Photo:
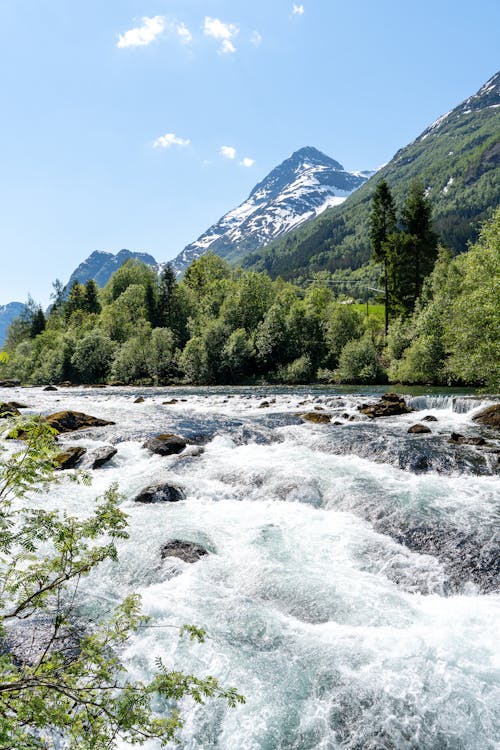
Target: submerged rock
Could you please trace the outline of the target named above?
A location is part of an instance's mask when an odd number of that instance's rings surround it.
[[[142,447],[146,448],[155,454],[163,456],[178,454],[186,448],[187,442],[181,437],[174,434],[165,433],[146,440]]]
[[[270,407],[270,403],[267,401],[262,401],[259,405],[258,409],[259,408],[268,408]]]
[[[178,403],[178,399],[174,398],[171,399],[163,402],[161,403],[164,405],[172,405]]]
[[[331,422],[331,418],[328,414],[317,412],[310,412],[298,415],[304,420],[316,424],[325,424]]]
[[[381,398],[379,402],[372,404],[359,405],[358,410],[363,414],[371,418],[375,418],[387,416],[394,416],[409,413],[415,411],[406,404],[405,400],[398,394],[394,393],[386,393]]]
[[[86,452],[86,449],[81,446],[67,447],[65,450],[55,456],[54,461],[57,465],[56,468],[59,470],[65,470],[74,468],[79,463]]]
[[[52,385],[48,385],[43,388],[43,391],[57,391],[58,389],[56,386]]]
[[[200,558],[209,554],[207,550],[202,546],[196,543],[177,540],[172,540],[164,545],[161,549],[161,558],[164,559],[168,557],[175,557],[180,559],[187,563],[193,563],[199,560]]]
[[[410,434],[427,434],[432,432],[430,428],[425,425],[418,423],[414,425],[413,425],[409,428],[407,432]]]
[[[17,387],[21,385],[21,381],[16,379],[3,379],[5,380],[0,380],[0,387],[9,388]]]
[[[139,397],[135,399],[133,403],[136,404],[140,404],[145,402],[145,401],[144,397],[140,396]]]
[[[164,484],[152,485],[145,488],[134,498],[134,502],[144,503],[148,504],[162,502],[178,502],[183,500],[185,496],[182,490],[172,485],[166,483]]]
[[[424,417],[423,416],[422,421],[429,422],[436,422],[439,420],[433,415],[428,415]]]
[[[452,444],[465,445],[479,446],[483,446],[487,445],[487,441],[483,438],[479,436],[475,437],[466,437],[458,433],[452,432],[448,443]]]
[[[484,425],[500,430],[500,403],[498,403],[486,408],[471,418],[476,422]]]

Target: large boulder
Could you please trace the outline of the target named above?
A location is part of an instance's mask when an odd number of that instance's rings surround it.
[[[161,549],[161,558],[164,559],[168,557],[176,557],[188,563],[193,563],[199,560],[200,558],[210,553],[202,546],[196,543],[177,540],[172,540],[164,545]]]
[[[487,445],[487,441],[482,437],[478,436],[470,437],[466,437],[459,433],[452,432],[450,437],[447,443],[461,445],[483,446]]]
[[[357,407],[362,414],[371,418],[375,418],[389,416],[394,416],[409,413],[413,411],[413,409],[407,405],[404,399],[398,394],[390,392],[383,395],[377,403],[371,404],[363,404]]]
[[[0,387],[8,388],[12,388],[17,387],[21,385],[21,381],[16,379],[3,379],[5,380],[0,380]]]
[[[68,432],[81,430],[96,427],[106,426],[115,424],[114,422],[98,418],[79,412],[67,410],[51,414],[44,419],[58,434]]]
[[[484,425],[500,430],[500,403],[498,403],[484,409],[480,412],[472,417],[473,421],[477,422]]]
[[[331,417],[327,414],[319,412],[310,412],[299,415],[304,420],[316,424],[323,424],[330,423]]]
[[[58,389],[56,386],[52,385],[48,385],[42,389],[44,390],[42,391],[57,391]]]
[[[74,468],[79,463],[86,452],[86,449],[80,446],[66,447],[63,451],[55,456],[54,461],[58,470],[65,470]]]
[[[186,448],[187,443],[185,439],[174,434],[165,433],[156,436],[145,441],[142,448],[146,448],[153,453],[163,456],[178,454]]]
[[[172,485],[166,483],[164,484],[152,485],[145,488],[134,498],[134,502],[144,503],[148,504],[162,502],[178,502],[184,500],[184,492],[180,489]]]

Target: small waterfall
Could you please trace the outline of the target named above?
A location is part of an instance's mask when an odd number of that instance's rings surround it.
[[[496,402],[489,400],[482,400],[474,396],[455,396],[433,395],[412,396],[407,400],[409,405],[413,408],[420,411],[433,409],[446,410],[459,414],[464,414],[480,408],[485,408]]]

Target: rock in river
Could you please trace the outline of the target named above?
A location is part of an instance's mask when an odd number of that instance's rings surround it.
[[[142,448],[147,448],[153,453],[163,456],[177,454],[184,450],[187,444],[183,438],[174,434],[165,433],[156,436],[145,441]]]
[[[6,402],[0,404],[0,418],[6,418],[10,417],[19,416],[20,414],[19,410],[15,402]]]
[[[169,557],[176,557],[188,563],[193,563],[197,561],[202,557],[208,554],[208,551],[200,545],[195,543],[178,540],[172,540],[164,545],[161,549],[161,555],[162,559]]]
[[[308,412],[300,415],[303,420],[317,424],[323,424],[330,423],[331,418],[328,414],[317,412]]]
[[[82,458],[86,452],[86,449],[80,446],[67,447],[64,451],[63,451],[55,456],[54,461],[57,465],[57,470],[64,470],[74,468]]]
[[[109,445],[105,445],[91,452],[88,456],[86,460],[86,465],[88,461],[89,468],[93,469],[97,469],[101,467],[112,459],[117,453],[117,449],[113,446]]]
[[[410,434],[427,434],[432,432],[430,428],[425,425],[418,423],[414,425],[413,425],[409,428],[407,432]]]
[[[167,483],[163,484],[153,485],[144,488],[134,499],[135,502],[145,503],[172,502],[178,502],[184,499],[184,495],[183,491]]]
[[[408,406],[403,398],[399,394],[393,393],[386,393],[381,397],[380,401],[374,404],[364,404],[358,407],[359,411],[366,416],[373,418],[399,415],[409,413],[414,410]]]
[[[50,425],[58,434],[86,429],[96,427],[111,425],[115,424],[114,422],[101,419],[79,412],[67,410],[65,411],[57,412],[41,419],[45,422]],[[23,440],[26,436],[26,432],[21,428],[6,436],[10,439],[18,439]]]
[[[498,403],[486,408],[471,418],[478,423],[500,430],[500,403]]]

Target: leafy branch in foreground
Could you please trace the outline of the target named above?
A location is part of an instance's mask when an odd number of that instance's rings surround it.
[[[85,750],[115,747],[118,739],[139,745],[154,737],[164,746],[182,725],[182,715],[170,706],[187,696],[200,703],[209,698],[222,698],[230,707],[245,701],[233,688],[223,689],[214,677],[201,678],[170,669],[157,660],[157,672],[148,683],[130,680],[119,654],[132,634],[149,623],[141,613],[139,596],[129,595],[108,619],[90,631],[79,631],[77,598],[79,582],[104,560],[117,560],[116,541],[127,537],[125,514],[118,508],[119,494],[114,485],[97,502],[93,514],[83,519],[56,512],[24,507],[29,492],[37,491],[54,481],[54,435],[50,429],[38,420],[23,426],[24,443],[22,449],[0,460],[0,717],[0,747],[7,749],[44,750],[55,747]],[[204,641],[204,631],[194,626],[185,626],[180,630],[195,640]],[[20,630],[27,639],[21,654],[12,647]]]

